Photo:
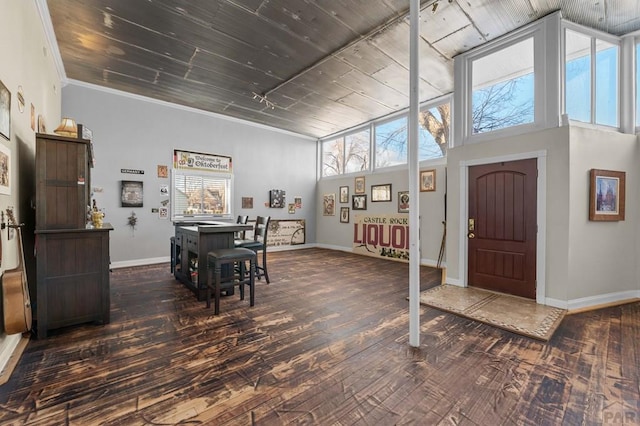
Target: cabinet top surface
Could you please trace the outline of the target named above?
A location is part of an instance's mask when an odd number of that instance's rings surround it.
[[[64,233],[71,233],[78,232],[76,233],[85,232],[103,232],[115,230],[110,223],[103,223],[103,226],[100,228],[88,228],[66,229],[36,229],[34,232],[37,234],[43,234]]]

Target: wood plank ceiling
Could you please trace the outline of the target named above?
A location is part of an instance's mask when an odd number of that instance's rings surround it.
[[[313,137],[323,137],[408,107],[409,48],[408,0],[46,0],[67,78],[250,121]],[[421,26],[421,100],[428,100],[453,92],[453,57],[557,10],[568,20],[617,35],[640,29],[640,1],[631,0],[428,0],[422,3]],[[260,100],[265,95],[269,103]]]

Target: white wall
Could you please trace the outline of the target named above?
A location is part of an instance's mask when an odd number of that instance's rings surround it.
[[[31,127],[31,105],[34,106],[36,117],[41,113],[49,129],[54,128],[60,120],[60,79],[51,54],[51,50],[44,33],[37,7],[34,1],[17,0],[0,0],[0,49],[3,59],[0,63],[0,79],[11,93],[11,130],[10,141],[0,137],[0,144],[11,151],[10,195],[0,195],[0,210],[4,212],[8,206],[13,207],[17,220],[25,223],[25,252],[28,264],[33,266],[33,257],[29,256],[33,246],[33,226],[35,215],[29,204],[31,198],[35,193],[34,169],[35,161],[35,132]],[[7,239],[8,232],[4,229],[0,234],[2,249],[1,267],[3,271],[18,266],[17,238]],[[0,371],[3,367],[19,339],[19,335],[7,336],[0,334]],[[22,86],[25,102],[24,112],[19,111],[17,94],[19,86]],[[30,273],[28,279],[29,285],[35,288],[35,277]]]
[[[102,192],[93,193],[98,205],[106,211],[105,222],[109,222],[116,228],[111,234],[111,260],[114,267],[168,261],[169,257],[169,237],[174,234],[171,221],[161,219],[150,209],[159,207],[162,199],[159,190],[161,184],[170,184],[170,179],[157,178],[157,165],[168,165],[171,169],[173,150],[177,149],[231,156],[233,160],[234,180],[234,215],[245,214],[253,218],[258,215],[269,215],[275,219],[306,219],[306,242],[315,242],[315,222],[316,146],[315,140],[194,110],[83,84],[72,82],[63,89],[62,103],[65,116],[72,117],[92,130],[96,165],[92,172],[92,188],[102,188]],[[142,208],[120,208],[120,180],[143,180],[144,199]],[[286,209],[265,208],[270,189],[284,189],[288,200],[292,202],[294,196],[302,196],[303,208],[290,215]],[[241,197],[254,197],[253,209],[241,210]],[[134,211],[138,219],[135,231],[127,225],[127,219]],[[121,169],[143,170],[145,174],[139,175],[121,173]]]
[[[538,283],[544,282],[544,303],[572,309],[640,297],[640,288],[638,270],[638,208],[640,201],[637,184],[640,180],[637,170],[640,154],[636,136],[609,131],[579,127],[572,125],[522,135],[462,146],[449,150],[448,159],[449,176],[447,250],[447,281],[459,285],[466,285],[465,242],[465,183],[460,180],[465,164],[475,161],[527,154],[544,153],[545,168],[544,172],[546,209],[543,217],[538,217],[538,223],[544,231],[544,275],[538,278]],[[589,172],[591,168],[627,171],[626,221],[622,222],[601,223],[588,221]]]
[[[355,215],[360,213],[373,214],[393,214],[398,212],[398,191],[408,191],[408,168],[396,168],[389,171],[382,170],[372,173],[325,178],[319,181],[316,201],[317,229],[317,241],[321,246],[346,251],[352,251],[354,234],[353,223]],[[444,203],[446,188],[446,174],[445,159],[421,163],[420,170],[436,169],[436,191],[419,193],[420,211],[420,238],[421,263],[434,266],[437,262],[443,235]],[[351,197],[354,193],[355,176],[365,176],[367,200],[367,211],[350,211],[350,223],[340,223],[340,207],[351,207]],[[392,184],[392,202],[371,202],[371,185],[386,184]],[[323,194],[336,194],[336,216],[323,216]],[[349,186],[349,203],[344,204],[339,203],[339,186]]]
[[[569,259],[569,285],[567,297],[571,304],[577,308],[590,305],[594,301],[601,303],[634,297],[640,297],[640,286],[636,267],[639,257],[637,242],[637,224],[640,220],[638,209],[640,202],[638,195],[640,152],[636,136],[609,131],[588,129],[572,126],[570,134],[571,148],[570,177],[571,181],[570,196],[570,217],[569,238],[570,242]],[[588,221],[589,193],[589,173],[592,168],[626,172],[626,212],[624,221],[608,222]]]

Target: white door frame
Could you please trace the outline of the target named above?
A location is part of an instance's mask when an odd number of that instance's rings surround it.
[[[463,161],[459,163],[460,179],[460,194],[459,245],[460,249],[459,258],[459,271],[461,271],[460,281],[463,287],[468,287],[468,242],[467,235],[468,201],[469,193],[468,181],[469,167],[473,166],[536,158],[538,175],[537,180],[537,218],[536,259],[536,303],[545,305],[546,273],[545,255],[546,251],[546,162],[547,150],[515,154]]]

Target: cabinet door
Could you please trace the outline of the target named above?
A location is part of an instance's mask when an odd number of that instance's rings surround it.
[[[36,147],[36,173],[37,177],[36,188],[36,229],[73,229],[84,228],[86,223],[86,213],[89,202],[88,196],[90,188],[88,161],[88,146],[86,141],[52,136],[53,137],[38,137]]]

